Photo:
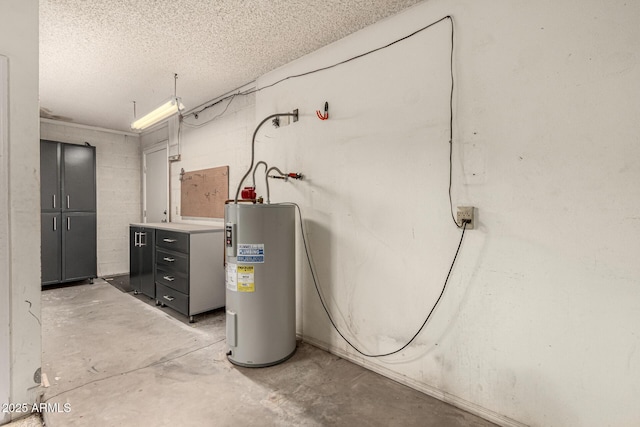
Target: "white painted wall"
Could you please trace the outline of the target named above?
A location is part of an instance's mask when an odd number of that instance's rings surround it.
[[[87,142],[96,147],[97,209],[97,272],[99,277],[126,273],[129,271],[129,223],[141,222],[141,152],[140,137],[84,126],[80,127],[59,122],[44,121],[41,125],[41,138],[51,140],[76,144],[83,144]]]
[[[640,241],[640,192],[639,95],[640,6],[632,2],[595,0],[583,1],[487,2],[432,0],[366,29],[258,79],[259,88],[286,76],[328,65],[396,40],[446,15],[454,16],[456,32],[453,204],[479,207],[478,229],[468,232],[444,299],[416,343],[398,355],[380,359],[364,359],[351,350],[331,328],[319,304],[305,263],[299,258],[299,329],[305,339],[407,384],[506,425],[563,426],[636,426],[640,421],[636,396],[640,391]],[[444,22],[393,47],[327,71],[283,83],[257,93],[253,118],[249,99],[244,114],[229,113],[197,131],[183,126],[182,162],[173,165],[187,169],[230,164],[232,193],[249,160],[248,144],[255,124],[269,113],[300,108],[300,123],[276,130],[268,126],[258,135],[257,156],[290,171],[302,171],[308,178],[301,183],[272,182],[272,201],[292,200],[301,204],[321,287],[340,326],[357,345],[372,353],[394,350],[414,334],[439,293],[461,233],[452,223],[448,203],[448,109],[450,25]],[[315,116],[326,100],[330,103],[330,120],[321,123]],[[177,193],[175,170],[172,175],[172,194]]]
[[[9,65],[7,57],[0,55],[0,213],[0,262],[0,344],[0,393],[0,405],[8,404],[10,400],[11,380],[10,323],[10,249],[8,244],[9,232],[9,217],[4,213],[9,211],[8,189],[9,177],[8,173],[9,165],[8,153],[9,93]],[[10,418],[9,413],[0,413],[0,423],[8,422]]]
[[[0,3],[0,54],[9,58],[9,114],[8,131],[4,126],[0,131],[6,135],[8,162],[0,161],[4,174],[8,163],[8,182],[0,186],[0,190],[6,195],[9,208],[0,210],[1,222],[7,226],[0,227],[0,242],[4,249],[0,254],[0,265],[9,269],[4,272],[2,287],[9,290],[9,298],[0,300],[0,310],[10,315],[10,339],[0,333],[2,349],[9,348],[10,362],[10,387],[8,391],[6,381],[0,382],[2,400],[8,393],[12,403],[34,403],[39,391],[38,384],[34,380],[34,373],[41,367],[40,283],[39,145],[38,99],[38,2],[34,0],[5,0]],[[3,356],[0,360],[0,370],[6,374],[7,362]],[[6,414],[0,414],[0,424],[7,421]],[[12,418],[24,415],[13,413]]]

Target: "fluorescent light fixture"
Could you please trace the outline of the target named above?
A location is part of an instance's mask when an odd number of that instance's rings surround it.
[[[184,105],[181,103],[181,99],[176,97],[171,97],[171,98],[158,107],[154,110],[142,117],[134,121],[131,125],[131,129],[135,131],[141,131],[179,112],[184,109]]]

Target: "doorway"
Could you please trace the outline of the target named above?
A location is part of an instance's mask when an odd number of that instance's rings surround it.
[[[168,222],[168,195],[169,191],[168,170],[168,159],[167,154],[168,140],[146,149],[143,153],[143,222],[148,223]]]

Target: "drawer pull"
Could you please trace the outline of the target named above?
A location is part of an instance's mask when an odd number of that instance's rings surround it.
[[[174,281],[175,279],[174,277],[170,276],[163,276],[164,279],[170,282]]]
[[[172,301],[176,298],[166,295],[164,295],[163,298],[169,301]]]
[[[169,262],[174,262],[175,260],[175,258],[169,257],[164,257],[163,260]]]
[[[175,243],[177,240],[176,239],[164,238],[163,241],[167,243]]]

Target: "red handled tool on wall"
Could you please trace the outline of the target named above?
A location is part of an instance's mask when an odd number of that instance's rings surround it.
[[[316,110],[317,117],[321,120],[327,120],[329,117],[328,108],[328,102],[325,102],[324,107],[324,114],[319,111],[321,110]]]

